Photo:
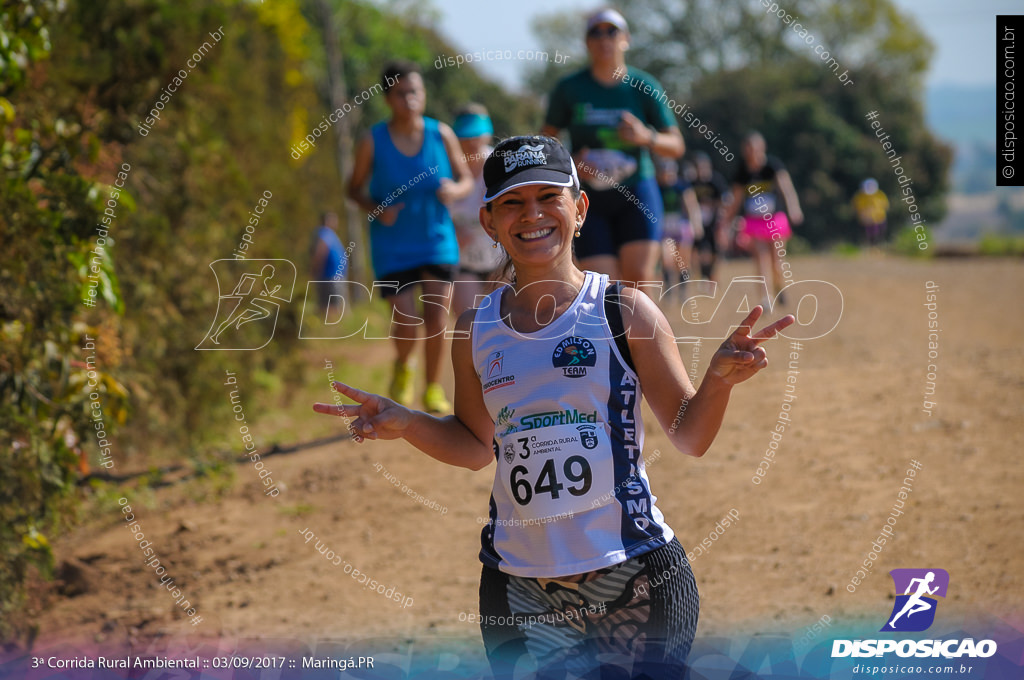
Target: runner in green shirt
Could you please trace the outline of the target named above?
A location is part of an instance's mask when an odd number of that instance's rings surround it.
[[[620,13],[608,8],[591,15],[587,23],[586,43],[591,65],[559,82],[551,96],[542,134],[555,137],[563,129],[568,131],[581,179],[593,206],[576,242],[576,254],[581,266],[629,281],[654,281],[659,254],[663,209],[650,152],[670,158],[682,157],[685,146],[663,88],[651,75],[625,65],[625,53],[629,45],[628,25]]]

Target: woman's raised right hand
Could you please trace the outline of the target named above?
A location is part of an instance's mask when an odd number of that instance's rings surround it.
[[[337,404],[315,403],[313,407],[315,412],[344,418],[348,421],[348,428],[357,443],[367,439],[397,439],[403,437],[412,420],[413,411],[388,398],[354,388],[336,380],[332,385],[336,391],[356,402],[355,404]]]

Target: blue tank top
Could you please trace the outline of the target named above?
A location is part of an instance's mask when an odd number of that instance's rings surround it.
[[[584,285],[571,306],[553,322],[534,333],[517,333],[499,317],[501,294],[514,294],[501,288],[487,297],[478,309],[472,328],[473,362],[482,386],[485,405],[495,423],[494,446],[497,463],[490,502],[490,521],[482,532],[481,562],[515,576],[552,578],[587,572],[614,565],[667,544],[674,535],[655,503],[643,461],[644,428],[641,416],[641,393],[638,377],[619,353],[603,309],[608,277],[587,271]]]
[[[371,198],[380,206],[404,204],[392,226],[386,226],[376,219],[370,221],[371,257],[375,275],[380,276],[428,264],[457,264],[460,257],[454,226],[448,210],[438,199],[436,194],[441,178],[453,178],[449,159],[436,120],[424,117],[424,138],[420,151],[412,158],[403,154],[393,144],[386,122],[377,123],[371,130],[374,148],[374,157],[369,192]]]
[[[327,247],[327,255],[320,271],[314,273],[319,281],[342,280],[346,277],[348,264],[344,249],[338,236],[334,230],[324,225],[318,228],[313,248],[314,252],[319,243],[323,242]]]

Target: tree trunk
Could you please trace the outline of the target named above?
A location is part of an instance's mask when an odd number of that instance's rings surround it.
[[[353,244],[349,265],[348,279],[369,284],[366,267],[368,250],[364,245],[368,243],[361,211],[345,197],[345,188],[351,172],[351,162],[355,148],[352,136],[357,110],[353,109],[336,123],[334,132],[336,161],[341,179],[344,210],[345,238],[347,243]],[[344,70],[343,56],[339,48],[339,38],[329,0],[314,0],[314,6],[319,19],[325,53],[328,82],[328,97],[330,110],[334,111],[343,107],[348,98]]]

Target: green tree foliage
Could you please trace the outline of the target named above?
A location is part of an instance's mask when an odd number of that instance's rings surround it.
[[[316,148],[296,159],[290,151],[329,112],[322,38],[312,12],[302,3],[187,0],[138,0],[127,3],[94,3],[88,0],[6,2],[0,12],[0,285],[0,571],[0,640],[31,635],[23,584],[35,574],[47,577],[55,564],[50,542],[74,518],[77,479],[112,462],[114,473],[143,468],[171,457],[201,467],[210,461],[214,441],[238,438],[223,371],[235,371],[249,422],[254,422],[268,401],[260,377],[271,373],[294,383],[304,378],[298,339],[311,236],[321,210],[343,208],[343,187],[328,136],[320,136]],[[405,0],[385,5],[333,0],[350,97],[377,84],[384,61],[404,56],[422,64],[429,93],[428,114],[449,122],[454,108],[473,99],[490,107],[500,134],[536,128],[537,105],[510,95],[471,69],[434,69],[435,57],[459,51],[438,36],[435,13]],[[266,190],[273,196],[252,233],[247,258],[286,258],[298,269],[297,300],[282,310],[273,341],[260,352],[196,352],[212,321],[220,293],[209,263],[233,255],[251,223],[249,213]],[[387,116],[383,97],[375,96],[352,112],[358,132]],[[110,456],[98,445],[96,423],[102,422]]]
[[[571,57],[565,63],[558,65],[551,62],[534,64],[528,69],[526,78],[529,90],[538,93],[546,102],[546,95],[551,92],[558,80],[586,66],[588,61],[584,39],[585,13],[577,11],[538,15],[531,20],[531,29],[541,46],[550,54],[554,54],[556,50]]]
[[[76,170],[76,163],[96,150],[98,141],[84,129],[70,99],[58,93],[47,107],[21,97],[48,86],[42,71],[53,47],[52,25],[61,19],[58,2],[10,3],[0,15],[0,239],[4,243],[0,268],[0,432],[0,608],[0,639],[25,632],[16,614],[26,604],[22,584],[34,574],[50,575],[54,561],[48,536],[60,526],[79,467],[80,439],[91,430],[88,410],[89,376],[79,344],[88,330],[98,337],[101,332],[75,323],[81,305],[84,276],[77,265],[87,259],[89,236],[102,211],[93,184]],[[109,258],[99,258],[96,273],[106,279],[107,312],[96,318],[97,324],[108,324],[121,306]],[[92,375],[97,390],[120,391],[109,371],[101,369]],[[107,399],[107,415],[112,421],[119,402]]]
[[[217,308],[218,288],[209,266],[213,260],[233,257],[258,199],[266,190],[274,196],[253,232],[247,258],[287,258],[302,267],[310,227],[316,222],[317,203],[337,181],[330,163],[316,159],[299,169],[289,165],[287,107],[279,103],[315,99],[309,83],[300,78],[289,80],[290,61],[273,13],[261,14],[258,6],[152,2],[132,7],[103,7],[83,2],[74,4],[64,30],[73,37],[54,59],[53,79],[63,78],[68,91],[96,95],[93,105],[108,116],[97,129],[112,154],[131,165],[128,186],[140,209],[133,214],[119,214],[112,228],[114,258],[124,293],[125,318],[116,331],[130,359],[121,374],[131,396],[131,427],[118,438],[124,458],[145,454],[150,441],[167,441],[175,451],[190,457],[206,453],[208,434],[228,421],[222,375],[229,368],[248,376],[252,371],[281,366],[297,338],[297,307],[289,308],[278,322],[274,351],[263,353],[196,352]],[[139,125],[168,93],[159,119],[144,136]],[[176,92],[166,92],[177,76]],[[109,184],[110,172],[97,173]]]
[[[627,63],[654,74],[665,87],[668,96],[694,114],[728,145],[736,158],[729,164],[710,143],[680,122],[688,149],[708,151],[717,167],[730,178],[739,166],[739,147],[743,133],[754,128],[765,134],[769,152],[783,160],[793,177],[807,221],[797,232],[816,246],[839,240],[858,241],[862,235],[849,202],[862,180],[874,176],[891,199],[890,220],[895,228],[909,221],[898,182],[865,115],[875,110],[908,175],[923,218],[934,224],[944,215],[951,151],[925,128],[922,81],[933,47],[911,18],[900,13],[891,0],[846,3],[820,0],[783,0],[782,17],[766,11],[765,3],[746,0],[694,0],[682,4],[671,0],[626,0],[619,5],[630,24],[632,39]],[[563,13],[535,20],[539,40],[546,49],[579,43],[584,18],[578,13]],[[532,85],[546,91],[569,70],[550,65],[531,74]],[[854,82],[844,86],[820,53],[825,51]]]
[[[31,634],[22,585],[34,572],[47,576],[53,567],[50,539],[72,515],[76,478],[106,460],[121,468],[145,466],[151,454],[168,449],[189,460],[204,454],[203,438],[231,419],[221,383],[224,366],[248,376],[255,368],[287,363],[288,338],[296,338],[294,313],[281,322],[279,352],[265,355],[194,352],[216,306],[217,290],[207,265],[235,249],[256,196],[266,187],[278,197],[259,228],[252,255],[301,259],[288,215],[298,215],[306,226],[314,220],[304,187],[330,183],[330,165],[294,170],[287,165],[284,113],[274,104],[282,91],[300,100],[305,82],[286,86],[280,45],[272,27],[244,7],[213,7],[165,2],[102,6],[77,1],[64,7],[43,3],[22,4],[3,16],[3,183],[0,201],[5,247],[0,272],[4,294],[0,307],[0,463],[4,467],[0,511],[0,638]],[[147,137],[140,136],[137,126],[188,59],[222,25],[227,38],[209,49],[166,105]],[[129,168],[123,190],[110,187],[122,169]],[[99,296],[89,297],[90,277],[96,278]],[[104,452],[95,425],[103,427]]]
[[[539,126],[540,111],[536,101],[509,94],[499,85],[483,77],[472,64],[463,64],[460,68],[443,66],[438,68],[438,58],[459,53],[465,50],[446,41],[432,24],[437,20],[429,9],[423,9],[422,3],[396,2],[389,3],[397,13],[389,13],[369,3],[336,2],[336,20],[345,60],[345,71],[350,97],[379,83],[384,64],[395,59],[411,60],[421,66],[427,91],[426,115],[451,123],[455,109],[471,100],[488,107],[498,136],[522,134]],[[353,112],[357,120],[356,130],[363,131],[389,116],[383,97],[376,96]],[[316,67],[315,78],[321,87],[323,106],[327,100],[323,88],[326,78],[321,67]],[[322,50],[313,61],[318,65],[323,65]]]

